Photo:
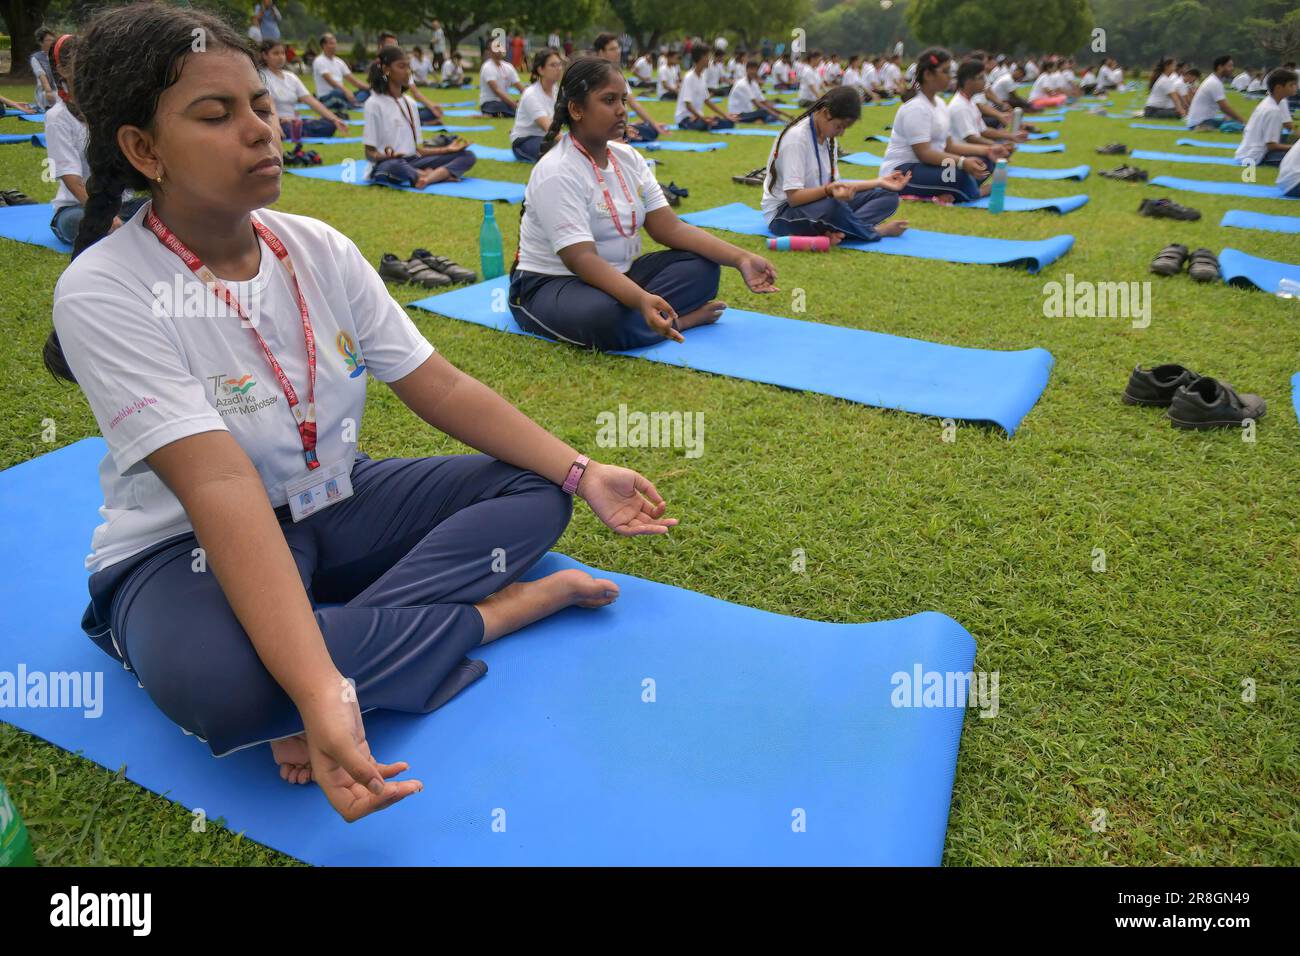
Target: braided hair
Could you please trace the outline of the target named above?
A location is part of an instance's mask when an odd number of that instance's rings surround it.
[[[598,56],[583,56],[575,59],[566,67],[557,89],[556,106],[551,125],[544,136],[540,149],[543,156],[553,145],[565,126],[573,126],[569,108],[571,102],[583,103],[591,91],[604,86],[610,77],[622,77],[621,72],[610,61]]]
[[[152,2],[140,2],[101,11],[92,18],[77,45],[75,97],[87,125],[88,198],[72,255],[74,259],[108,233],[121,208],[121,194],[127,189],[152,190],[151,181],[128,161],[117,144],[117,130],[124,125],[152,129],[160,96],[179,79],[186,58],[201,37],[207,50],[226,49],[240,51],[254,60],[244,38],[223,21],[204,11]],[[54,330],[44,345],[43,362],[54,376],[75,382]]]
[[[940,47],[932,47],[922,52],[917,58],[915,74],[910,87],[901,94],[901,100],[905,103],[921,92],[924,73],[937,70],[950,61],[952,57],[948,50]]]
[[[855,122],[861,115],[862,99],[854,87],[837,86],[830,89],[824,93],[806,110],[785,127],[777,138],[769,163],[765,188],[770,191],[774,188],[776,179],[775,166],[784,136],[795,125],[807,117],[810,123],[814,123],[812,116],[818,109],[826,108],[831,118]],[[837,177],[838,141],[833,139],[830,149],[831,167],[831,181]]]
[[[394,62],[407,59],[407,56],[401,47],[394,43],[382,47],[368,68],[367,81],[373,95],[379,93],[390,95],[390,85],[384,70]]]

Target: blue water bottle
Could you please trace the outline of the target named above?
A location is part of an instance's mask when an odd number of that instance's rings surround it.
[[[994,214],[1001,213],[1004,209],[1006,185],[1008,174],[1007,160],[999,158],[996,162],[992,185],[989,197],[989,211]]]
[[[484,217],[480,232],[480,249],[481,271],[485,280],[492,279],[501,276],[504,271],[503,245],[501,233],[496,222],[492,202],[484,203]]]

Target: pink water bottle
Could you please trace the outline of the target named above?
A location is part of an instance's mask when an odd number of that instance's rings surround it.
[[[802,251],[825,252],[831,247],[829,237],[823,236],[789,236],[769,238],[768,243],[769,249],[776,251]]]

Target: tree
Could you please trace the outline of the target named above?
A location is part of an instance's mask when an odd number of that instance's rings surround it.
[[[1252,18],[1245,21],[1244,26],[1250,31],[1257,46],[1268,54],[1278,63],[1297,60],[1300,56],[1300,8],[1291,12],[1279,21]]]
[[[731,0],[720,13],[719,23],[738,36],[748,50],[755,50],[762,37],[777,34],[788,36],[792,28],[806,20],[810,11],[810,0]]]
[[[887,7],[881,7],[879,0],[853,0],[853,2],[831,7],[813,16],[808,27],[808,48],[849,54],[876,54],[891,48],[898,37],[902,37],[906,42],[912,39],[905,17],[907,6],[906,0],[900,0]]]
[[[9,74],[10,80],[24,80],[32,78],[29,62],[32,53],[36,51],[35,31],[42,25],[50,0],[0,0],[0,12],[11,40],[11,61]]]
[[[633,37],[638,49],[649,49],[657,46],[661,37],[675,31],[707,33],[715,26],[715,12],[693,0],[608,0],[607,6],[615,14],[625,30]]]
[[[921,42],[972,48],[976,47],[1011,53],[1023,50],[1040,50],[1060,51],[1074,50],[1085,42],[1093,25],[1093,15],[1086,0],[999,0],[909,0],[907,19],[912,31]]]

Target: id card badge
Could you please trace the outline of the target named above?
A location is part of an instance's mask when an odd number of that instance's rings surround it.
[[[286,485],[286,493],[293,521],[296,523],[311,515],[353,495],[348,462],[341,460]]]

